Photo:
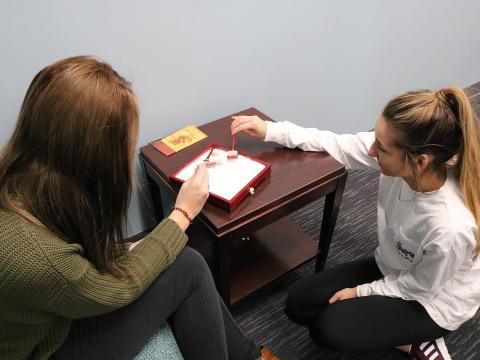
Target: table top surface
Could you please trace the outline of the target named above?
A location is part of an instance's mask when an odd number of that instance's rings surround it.
[[[221,232],[257,217],[269,210],[324,183],[343,174],[345,170],[344,166],[326,153],[316,152],[306,152],[296,149],[292,150],[275,143],[258,140],[242,133],[237,135],[235,149],[250,156],[264,160],[272,165],[271,174],[255,188],[255,194],[247,196],[233,211],[228,211],[208,202],[200,215],[214,232]],[[162,154],[151,145],[146,145],[140,149],[141,156],[163,179],[165,184],[173,186],[168,177],[184,164],[188,162],[203,149],[211,144],[218,144],[225,147],[230,147],[231,142],[230,127],[232,115],[256,115],[265,120],[274,120],[253,107],[197,127],[209,136],[205,139],[169,157]]]

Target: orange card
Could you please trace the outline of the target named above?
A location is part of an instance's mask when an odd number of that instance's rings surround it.
[[[185,148],[206,138],[208,136],[200,130],[194,125],[189,125],[170,135],[162,139],[155,141],[151,143],[156,149],[160,151],[167,156],[169,156]]]

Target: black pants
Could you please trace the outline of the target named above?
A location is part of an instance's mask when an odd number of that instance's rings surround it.
[[[327,301],[335,292],[348,287],[352,288],[359,285],[377,280],[383,277],[374,259],[370,258],[349,263],[325,270],[297,283],[289,292],[287,300],[287,314],[294,320],[309,327],[311,337],[317,343],[331,349],[342,351],[366,351],[390,348],[397,346],[419,343],[445,336],[449,331],[437,325],[418,302],[383,296],[367,296],[338,301],[330,306]]]
[[[141,297],[132,303],[116,311],[99,316],[74,321],[67,339],[55,355],[54,359],[100,359],[104,360],[115,359],[132,359],[162,325],[168,319],[182,354],[186,360],[195,359],[221,360],[228,359],[249,360],[256,359],[259,355],[259,350],[252,341],[245,336],[234,321],[225,305],[218,295],[209,268],[201,255],[191,248],[185,248],[172,265],[157,278]]]

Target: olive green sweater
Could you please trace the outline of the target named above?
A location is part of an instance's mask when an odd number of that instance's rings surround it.
[[[94,266],[84,256],[83,248],[78,244],[69,244],[48,231],[31,223],[20,216],[8,210],[0,209],[0,359],[46,359],[60,347],[68,334],[72,320],[106,313],[125,306],[140,296],[159,274],[169,266],[186,244],[187,237],[174,221],[165,219],[138,245],[130,251],[126,251],[120,260],[128,266],[131,273],[131,279],[119,279],[107,274],[98,272]]]

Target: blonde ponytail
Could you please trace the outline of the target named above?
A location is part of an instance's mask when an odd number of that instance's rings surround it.
[[[457,156],[456,166],[459,176],[460,187],[466,202],[476,221],[478,229],[480,230],[480,133],[478,120],[468,98],[463,90],[457,87],[450,87],[442,90],[441,91],[452,106],[452,110],[455,110],[459,125],[462,130],[462,135],[463,139],[461,148]],[[477,230],[476,239],[477,243],[476,248],[477,253],[480,249],[480,234]]]

